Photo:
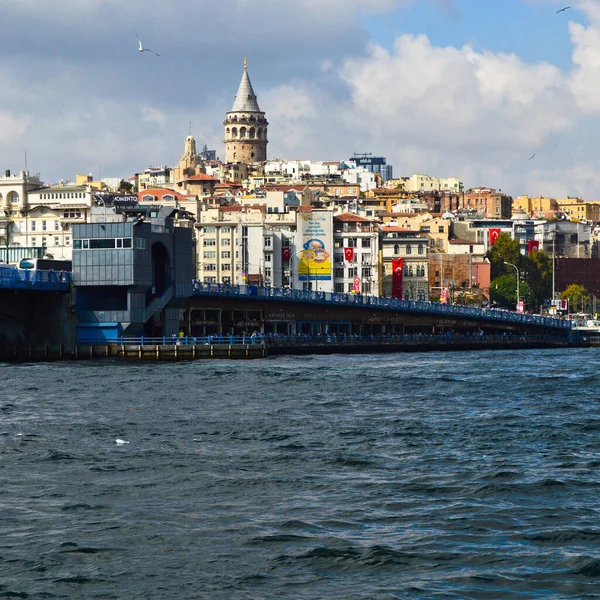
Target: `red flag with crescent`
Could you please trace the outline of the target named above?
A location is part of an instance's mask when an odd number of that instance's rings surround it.
[[[360,293],[360,283],[361,281],[359,277],[355,277],[353,283],[353,289],[357,294]]]
[[[530,254],[535,250],[539,250],[539,241],[537,240],[528,240],[528,254]]]
[[[490,228],[489,231],[489,242],[490,246],[494,245],[500,234],[500,228]]]
[[[354,259],[354,248],[352,247],[346,247],[348,248],[344,248],[344,256],[346,261],[353,261]]]
[[[283,247],[282,250],[282,260],[285,261],[289,261],[291,256],[291,248],[289,247]]]
[[[402,292],[403,270],[403,257],[396,259],[392,259],[392,298],[402,299]]]

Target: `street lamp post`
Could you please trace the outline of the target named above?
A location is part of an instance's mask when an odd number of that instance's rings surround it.
[[[517,266],[511,263],[505,261],[504,264],[505,264],[514,268],[516,272],[517,279],[516,284],[516,292],[517,296],[516,307],[517,312],[519,311],[520,301],[520,292],[519,281],[520,277],[519,270]]]

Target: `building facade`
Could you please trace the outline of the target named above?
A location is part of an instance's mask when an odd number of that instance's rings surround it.
[[[260,109],[247,70],[247,61],[245,57],[243,74],[240,84],[232,109],[227,113],[224,123],[225,162],[230,163],[242,162],[247,163],[262,162],[267,160],[267,146],[268,142],[267,135],[268,122],[264,113]]]

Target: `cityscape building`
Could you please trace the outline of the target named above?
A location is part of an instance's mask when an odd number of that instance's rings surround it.
[[[248,163],[263,162],[267,160],[268,128],[268,123],[264,112],[260,110],[256,95],[253,89],[248,73],[246,56],[244,59],[244,68],[241,81],[232,108],[226,115],[224,123],[225,163]]]

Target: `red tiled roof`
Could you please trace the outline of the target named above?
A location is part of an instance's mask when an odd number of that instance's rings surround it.
[[[420,232],[418,232],[411,229],[403,228],[395,226],[384,226],[382,229],[383,232],[411,232],[416,234]]]
[[[189,177],[188,176],[187,181],[219,181],[219,179],[203,173],[199,174],[197,174]]]
[[[185,200],[187,197],[175,191],[167,188],[149,188],[137,192],[138,200],[141,202],[144,196],[149,195],[156,197],[157,200],[161,200],[166,195],[170,195],[174,196],[178,200]]]
[[[369,222],[367,223],[373,222],[369,219],[350,213],[343,213],[334,217],[334,221],[349,222]]]

